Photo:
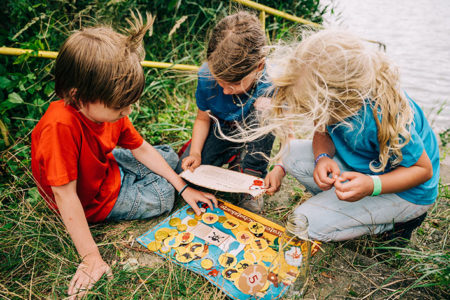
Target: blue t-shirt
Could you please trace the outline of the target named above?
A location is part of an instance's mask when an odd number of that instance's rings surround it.
[[[198,83],[196,93],[196,99],[198,108],[203,111],[210,110],[212,114],[221,120],[226,121],[239,121],[246,117],[250,111],[253,104],[258,97],[265,95],[267,96],[268,89],[271,87],[271,83],[267,79],[266,72],[264,71],[262,76],[252,91],[251,95],[247,94],[235,95],[235,100],[233,101],[233,96],[224,94],[223,89],[216,81],[213,77],[206,62],[201,67],[198,73]],[[236,105],[234,102],[241,103],[244,105]]]
[[[347,126],[340,123],[326,127],[332,139],[338,154],[346,164],[356,171],[361,173],[373,175],[380,175],[388,172],[393,169],[389,162],[384,172],[379,173],[375,173],[370,170],[369,166],[372,161],[378,163],[379,151],[379,145],[377,135],[377,126],[372,111],[371,105],[368,100],[365,105],[356,115],[346,119],[351,126]],[[403,158],[399,166],[410,167],[416,163],[422,154],[424,149],[432,163],[433,169],[433,174],[432,178],[422,184],[408,190],[396,194],[406,200],[415,204],[426,205],[433,203],[437,197],[438,193],[439,169],[439,152],[437,139],[423,113],[419,106],[407,95],[406,95],[414,112],[414,121],[410,129],[411,135],[410,141],[401,149]]]

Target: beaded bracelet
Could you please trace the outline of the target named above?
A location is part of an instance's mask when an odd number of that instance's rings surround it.
[[[182,194],[189,185],[187,184],[178,192],[178,196],[181,196]]]
[[[369,176],[372,178],[374,186],[373,191],[371,195],[372,196],[376,196],[380,194],[382,190],[382,186],[381,179],[380,180],[379,176],[373,175]]]
[[[284,173],[284,175],[286,175],[286,171],[285,167],[281,164],[274,164],[274,167],[277,166],[281,167]]]
[[[332,159],[330,155],[326,153],[322,153],[318,155],[315,160],[315,165],[317,164],[320,159],[324,157],[328,157],[328,158]]]

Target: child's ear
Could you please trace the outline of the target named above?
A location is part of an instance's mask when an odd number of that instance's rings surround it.
[[[72,99],[74,99],[77,92],[77,88],[71,88],[69,91],[69,97]]]
[[[76,88],[71,88],[68,92],[68,97],[73,106],[79,109],[83,108],[82,107],[82,103],[77,97],[77,93],[78,89]]]
[[[258,65],[257,70],[258,72],[263,70],[265,66],[265,58],[262,58],[259,64]]]

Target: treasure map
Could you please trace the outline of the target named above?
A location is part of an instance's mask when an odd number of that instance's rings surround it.
[[[233,299],[279,299],[295,281],[299,275],[304,257],[310,253],[315,254],[320,246],[318,242],[309,243],[295,238],[288,238],[284,233],[285,228],[258,215],[226,202],[219,200],[219,205],[212,211],[206,204],[201,207],[202,215],[196,215],[191,207],[187,205],[175,212],[156,226],[138,238],[137,241],[151,251],[177,264],[203,276]]]
[[[186,180],[196,185],[215,190],[224,192],[241,193],[246,193],[250,194],[254,197],[258,197],[263,195],[265,191],[264,182],[261,178],[235,171],[233,171],[219,167],[208,165],[201,165],[192,172],[189,169],[184,171],[179,175]]]

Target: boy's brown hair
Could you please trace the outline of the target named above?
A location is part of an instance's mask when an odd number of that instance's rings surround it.
[[[207,59],[211,72],[218,78],[227,82],[232,83],[238,82],[257,68],[261,61],[265,57],[264,48],[266,44],[266,37],[258,18],[254,15],[245,11],[241,11],[232,15],[223,18],[213,29],[209,39],[207,51]]]
[[[132,13],[132,20],[127,20],[130,26],[125,34],[118,33],[108,26],[91,27],[80,30],[69,36],[61,48],[56,60],[55,71],[55,89],[57,96],[63,98],[67,104],[71,105],[78,109],[87,103],[102,102],[106,107],[121,109],[138,101],[142,93],[145,83],[144,73],[140,61],[144,59],[145,53],[142,42],[145,33],[150,29],[154,20],[151,15],[147,13],[147,22],[144,23],[141,15]]]

